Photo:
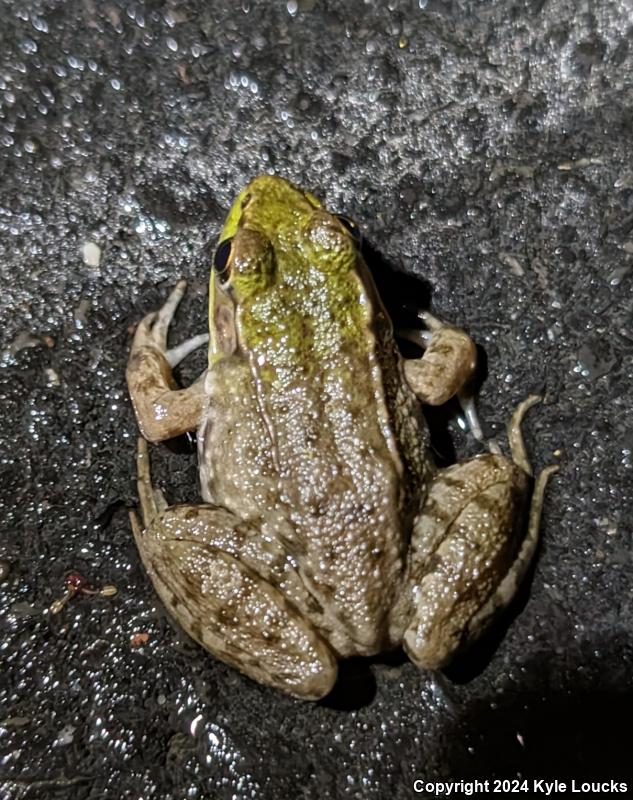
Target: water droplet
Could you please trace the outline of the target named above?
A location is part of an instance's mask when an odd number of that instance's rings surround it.
[[[369,39],[365,44],[365,49],[366,53],[370,55],[376,52],[377,48],[377,43],[375,39]]]
[[[30,39],[25,39],[19,45],[21,50],[26,54],[32,54],[37,52],[38,48],[37,44],[34,40]]]
[[[67,61],[68,65],[73,69],[84,70],[84,61],[81,59],[74,56],[68,56]]]
[[[31,21],[34,28],[39,31],[44,33],[48,33],[49,29],[46,21],[39,17],[34,16]]]

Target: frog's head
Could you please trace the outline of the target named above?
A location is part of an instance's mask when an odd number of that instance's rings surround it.
[[[286,333],[290,322],[288,309],[291,304],[294,311],[293,321],[298,319],[297,308],[319,294],[338,298],[338,305],[344,304],[354,285],[359,260],[358,231],[349,220],[329,213],[317,198],[279,177],[264,174],[256,178],[243,189],[233,203],[222,230],[214,256],[213,271],[210,282],[210,364],[227,353],[227,337],[222,333],[230,326],[242,341],[252,341],[255,334],[265,331],[272,336],[273,317],[281,322],[286,314]],[[235,344],[235,334],[228,339]]]

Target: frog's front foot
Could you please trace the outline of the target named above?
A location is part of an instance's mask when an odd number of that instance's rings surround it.
[[[520,427],[524,413],[541,399],[532,395],[517,408],[508,427],[512,461],[498,454],[488,453],[440,471],[429,487],[429,493],[414,527],[407,569],[406,583],[392,616],[392,639],[402,639],[405,650],[419,667],[440,668],[448,663],[458,651],[478,637],[496,613],[510,602],[522,580],[535,552],[544,493],[548,479],[557,467],[551,466],[542,471],[532,487],[532,471],[526,454]],[[525,512],[529,502],[526,527]]]
[[[410,330],[399,332],[403,337],[415,342],[424,348],[424,353],[421,358],[406,360],[404,364],[404,370],[407,380],[421,401],[429,405],[442,405],[464,388],[471,379],[476,369],[477,357],[476,346],[470,337],[462,330],[442,322],[428,312],[421,312],[419,315],[428,330]]]
[[[208,342],[209,334],[201,334],[191,338],[174,348],[167,350],[167,342],[169,329],[178,306],[185,295],[187,284],[186,280],[180,279],[164,304],[157,312],[152,312],[145,317],[137,327],[133,348],[138,348],[144,346],[152,347],[164,355],[170,366],[174,367],[194,350]]]
[[[201,379],[185,389],[178,388],[172,373],[172,368],[191,352],[208,341],[208,334],[194,337],[169,351],[167,347],[168,332],[175,312],[186,290],[186,281],[180,280],[160,310],[149,314],[138,324],[134,337],[126,371],[127,383],[140,430],[146,439],[156,442],[174,437],[186,432],[196,429],[203,412],[204,400],[203,385]]]
[[[407,381],[420,400],[425,404],[436,406],[444,404],[454,396],[458,399],[471,432],[477,440],[483,442],[484,438],[476,410],[472,388],[472,380],[477,366],[477,351],[474,342],[463,330],[442,322],[428,312],[421,312],[419,316],[426,326],[427,330],[406,330],[397,332],[403,337],[423,347],[425,352],[421,358],[406,360],[404,364],[404,370]],[[491,449],[496,449],[494,443]]]

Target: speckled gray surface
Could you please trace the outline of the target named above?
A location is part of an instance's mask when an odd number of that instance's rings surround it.
[[[4,2],[0,55],[0,206],[2,462],[0,556],[11,568],[0,588],[2,680],[0,684],[0,776],[3,798],[172,798],[413,797],[413,780],[496,777],[633,778],[629,747],[622,737],[632,713],[631,547],[633,352],[633,181],[631,3],[536,0],[522,3],[380,2],[113,2]],[[332,700],[312,706],[253,684],[192,644],[169,623],[140,567],[125,509],[134,505],[134,422],[123,382],[130,326],[157,303],[180,274],[191,278],[191,290],[177,324],[176,339],[205,326],[206,251],[234,194],[256,173],[272,170],[291,178],[357,219],[383,264],[423,280],[418,288],[438,314],[467,328],[488,356],[480,406],[487,433],[499,434],[512,407],[530,391],[545,389],[551,403],[531,413],[528,440],[535,464],[562,463],[546,499],[541,546],[531,586],[486,646],[446,677],[423,674],[399,658],[350,664]],[[153,449],[155,473],[172,500],[197,497],[195,462],[162,447]],[[47,610],[72,569],[119,589],[116,598],[76,598],[54,617]],[[448,430],[459,456],[473,448],[453,423]],[[101,249],[98,266],[84,263],[90,241]],[[202,364],[193,357],[181,373],[188,380]]]

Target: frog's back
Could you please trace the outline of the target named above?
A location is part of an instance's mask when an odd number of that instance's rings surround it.
[[[236,258],[254,257],[253,236],[272,240],[267,257],[273,257],[274,279],[268,288],[238,302],[236,322],[239,346],[233,356],[215,365],[208,376],[211,399],[210,424],[204,434],[207,497],[258,523],[263,536],[282,537],[291,564],[295,566],[316,605],[309,611],[341,654],[374,652],[384,644],[386,614],[399,584],[411,522],[410,510],[418,504],[426,466],[419,449],[425,435],[411,411],[415,401],[403,382],[388,320],[373,294],[374,290],[352,240],[335,218],[315,207],[282,232],[244,225],[235,233]]]

